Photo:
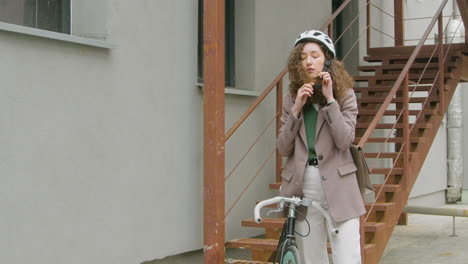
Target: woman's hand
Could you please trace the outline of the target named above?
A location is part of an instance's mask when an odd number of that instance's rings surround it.
[[[319,77],[322,78],[322,93],[325,98],[326,98],[327,102],[328,103],[335,100],[333,94],[333,85],[330,73],[328,72],[321,72],[320,74],[319,72]]]
[[[313,84],[315,83],[304,83],[301,88],[298,89],[296,97],[295,102],[292,108],[292,112],[295,117],[298,118],[299,114],[302,109],[308,98],[312,96],[313,92]]]

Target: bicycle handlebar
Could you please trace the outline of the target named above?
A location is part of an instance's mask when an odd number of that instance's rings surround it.
[[[278,196],[260,202],[255,206],[254,211],[254,216],[255,220],[257,223],[261,223],[262,219],[260,215],[260,209],[266,206],[282,202],[282,201],[292,203],[296,205],[302,204],[301,203],[301,199],[296,197],[290,198]]]
[[[260,202],[255,206],[254,211],[254,218],[257,223],[261,223],[262,219],[260,215],[260,209],[266,206],[273,204],[280,203],[280,210],[284,202],[292,203],[297,206],[299,205],[310,206],[316,208],[325,218],[327,225],[329,233],[335,235],[339,233],[339,230],[335,228],[332,220],[328,212],[321,206],[319,202],[306,198],[300,199],[302,198],[294,197],[291,198],[278,196]]]

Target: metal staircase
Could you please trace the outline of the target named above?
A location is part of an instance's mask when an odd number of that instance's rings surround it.
[[[404,127],[402,111],[402,106],[404,99],[401,89],[391,100],[394,110],[384,110],[384,121],[387,117],[392,122],[379,122],[376,126],[374,133],[381,136],[367,138],[367,143],[385,144],[384,148],[389,152],[364,152],[367,159],[378,160],[372,164],[396,164],[390,167],[371,167],[373,182],[380,178],[382,182],[374,184],[377,200],[373,203],[366,203],[366,209],[368,213],[364,218],[363,252],[365,263],[378,263],[388,241],[406,203],[412,187],[423,164],[447,109],[447,104],[441,106],[439,92],[439,86],[433,84],[439,70],[438,57],[431,56],[429,51],[435,48],[427,45],[416,59],[417,63],[413,64],[409,71],[409,93],[418,92],[418,95],[407,99],[414,109],[408,110],[409,124],[412,128],[409,134],[409,161],[406,174],[402,165],[404,156],[401,151],[404,140],[403,131]],[[411,54],[411,48],[394,48],[372,49],[370,55],[365,57],[366,61],[380,63],[376,66],[360,66],[359,70],[367,73],[371,72],[375,75],[363,76],[356,76],[355,80],[367,85],[353,88],[358,98],[359,111],[355,143],[359,143],[368,127],[389,93],[392,85],[398,77],[397,73],[402,71]],[[265,228],[265,238],[250,238],[233,240],[226,243],[227,248],[242,248],[251,250],[253,262],[241,261],[234,263],[258,263],[272,261],[271,257],[276,248],[284,219],[280,218],[264,219],[261,224],[256,224],[253,218],[242,221],[241,226]],[[448,58],[444,64],[444,74],[443,101],[449,102],[459,81],[463,45],[453,45],[446,53]],[[270,183],[270,188],[274,190],[278,189],[281,182]],[[391,136],[387,137],[388,131],[393,129]],[[421,74],[425,68],[425,74]]]

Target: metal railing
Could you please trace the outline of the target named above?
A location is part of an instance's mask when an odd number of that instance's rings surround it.
[[[387,110],[398,92],[402,92],[403,96],[402,104],[402,108],[396,120],[402,119],[402,127],[403,141],[397,153],[391,168],[384,177],[384,183],[385,185],[399,162],[403,170],[403,176],[401,184],[406,192],[410,192],[410,185],[414,183],[415,177],[409,174],[409,170],[410,166],[409,162],[410,154],[410,135],[417,125],[417,121],[422,117],[423,110],[428,108],[430,103],[429,98],[434,94],[438,94],[438,108],[440,114],[444,113],[446,106],[444,93],[446,61],[452,44],[444,45],[444,37],[448,27],[443,30],[442,12],[448,1],[444,0],[435,14],[424,33],[418,44],[414,49],[400,74],[368,127],[359,141],[358,146],[363,147],[368,142]],[[427,92],[427,97],[421,104],[421,110],[416,116],[414,124],[410,124],[409,120],[410,100],[413,96],[420,85],[421,80],[427,69],[429,64],[437,52],[438,70],[430,89]],[[410,70],[417,57],[419,56],[424,44],[436,23],[438,26],[438,42],[434,47],[420,76],[416,84],[412,84],[413,89],[410,91],[409,74]],[[396,121],[388,134],[384,143],[388,143],[391,136],[396,129],[397,123]],[[383,188],[380,188],[375,196],[377,201],[383,194]],[[367,220],[372,210],[376,203],[374,202],[368,210],[365,220]],[[437,83],[438,89],[437,93],[433,90]],[[383,152],[379,152],[377,156],[378,159]]]

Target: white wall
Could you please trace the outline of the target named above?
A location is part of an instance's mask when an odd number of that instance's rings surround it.
[[[71,0],[72,6],[71,18],[72,22],[72,35],[94,38],[95,39],[105,39],[109,37],[109,33],[110,25],[107,23],[110,22],[109,17],[111,13],[112,6],[109,0]]]
[[[102,11],[108,14],[106,23],[110,41],[119,46],[111,51],[68,43],[4,32],[0,32],[0,71],[2,75],[0,114],[1,173],[2,177],[0,206],[2,213],[0,221],[0,263],[137,263],[202,247],[202,97],[196,86],[197,1],[120,1],[114,0]],[[94,3],[87,6],[87,10],[96,8]],[[184,34],[168,34],[169,31]]]
[[[422,203],[433,206],[440,205],[445,203],[445,199],[443,195],[441,196],[436,193],[444,194],[447,187],[447,150],[446,146],[447,138],[446,119],[444,119],[432,144],[432,146],[425,160],[424,164],[414,185],[410,195],[410,201],[407,203],[414,205],[422,205]],[[424,196],[429,194],[434,194],[441,199],[435,200],[428,196],[427,199],[422,199],[411,201],[411,198],[416,198],[420,196]],[[429,200],[432,204],[426,204]]]

